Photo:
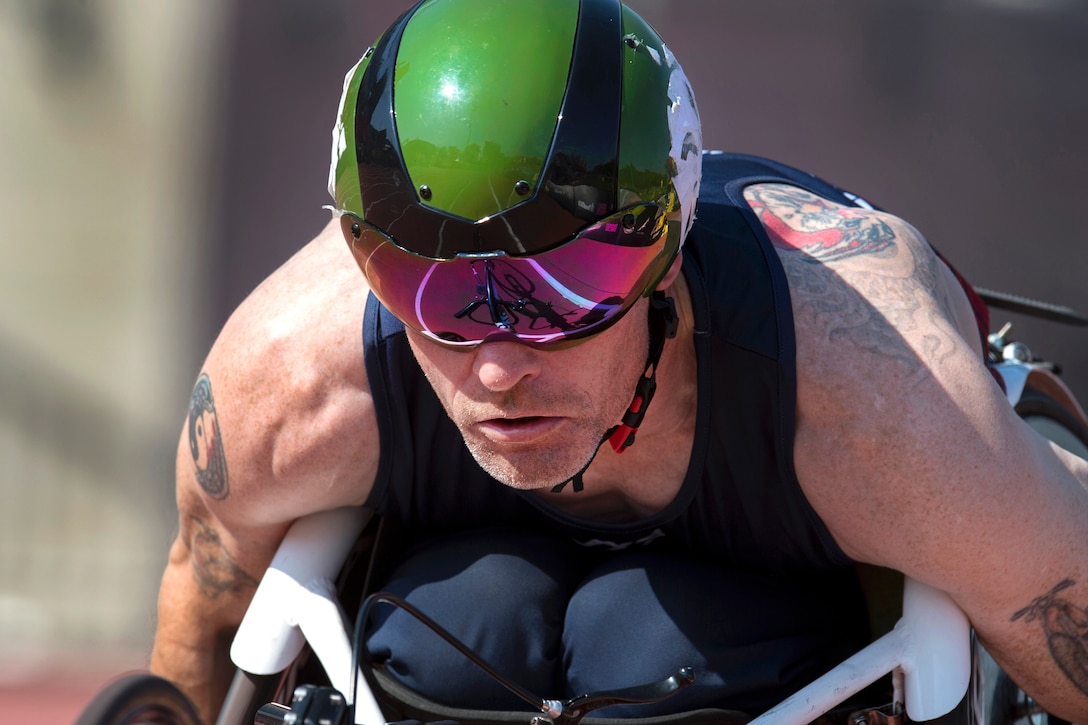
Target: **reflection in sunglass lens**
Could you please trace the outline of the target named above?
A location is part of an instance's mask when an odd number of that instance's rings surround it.
[[[666,249],[667,221],[661,209],[654,204],[629,208],[587,227],[572,240],[532,256],[516,257],[501,252],[461,254],[450,259],[436,260],[410,253],[367,222],[345,215],[341,224],[357,261],[381,303],[408,326],[449,346],[474,346],[487,339],[510,338],[537,345],[557,345],[598,333],[617,320],[660,276],[674,251]]]

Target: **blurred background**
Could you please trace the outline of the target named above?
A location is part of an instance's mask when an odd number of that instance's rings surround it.
[[[256,284],[324,226],[331,125],[345,73],[372,39],[409,5],[407,0],[172,0],[0,0],[0,681],[0,712],[23,706],[36,723],[70,723],[81,701],[105,680],[127,669],[145,667],[153,629],[156,586],[175,527],[172,481],[173,458],[190,390],[204,355],[229,313]],[[1088,310],[1088,236],[1084,228],[1088,126],[1088,3],[1078,0],[629,0],[663,35],[685,67],[699,97],[707,146],[764,155],[810,170],[910,220],[977,285]],[[1007,320],[1037,356],[1062,362],[1069,387],[1088,400],[1088,331],[995,310],[995,328]],[[66,702],[46,686],[60,681],[80,687]]]

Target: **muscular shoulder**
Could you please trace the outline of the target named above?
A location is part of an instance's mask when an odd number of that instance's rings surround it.
[[[896,216],[872,209],[844,206],[798,188],[781,184],[763,184],[750,187],[745,194],[765,227],[785,267],[798,325],[798,335],[811,343],[829,345],[831,351],[885,355],[917,370],[920,358],[948,354],[950,346],[965,342],[976,356],[981,352],[977,347],[978,332],[968,300],[954,275],[915,228]]]
[[[850,554],[868,559],[873,553],[867,544],[851,540],[850,517],[872,514],[881,486],[901,486],[901,492],[921,483],[930,454],[957,458],[955,446],[976,423],[962,415],[962,410],[995,410],[1004,404],[983,365],[977,330],[965,295],[950,271],[913,226],[888,213],[839,205],[797,188],[781,185],[757,185],[746,192],[778,252],[788,278],[795,321],[798,389],[795,461],[803,489],[843,545],[857,544]]]
[[[179,452],[179,483],[187,478],[185,467],[191,467],[194,493],[204,497],[219,517],[252,526],[279,524],[314,510],[362,503],[373,477],[377,457],[376,434],[362,354],[360,332],[366,293],[365,283],[333,223],[262,283],[232,314],[209,353],[195,387]]]

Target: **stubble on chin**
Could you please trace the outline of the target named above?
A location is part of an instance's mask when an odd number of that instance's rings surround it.
[[[508,487],[519,490],[537,490],[550,488],[567,481],[586,466],[596,452],[596,441],[587,445],[578,440],[558,448],[553,446],[507,454],[497,450],[488,442],[479,440],[467,434],[464,438],[467,448],[474,459],[486,473]],[[591,450],[584,450],[592,445]]]
[[[510,488],[521,490],[547,489],[568,481],[592,461],[600,446],[603,434],[622,417],[623,412],[630,403],[634,380],[644,371],[625,354],[619,362],[609,357],[595,367],[610,371],[605,375],[574,375],[560,386],[549,386],[538,380],[499,392],[486,391],[474,376],[460,371],[448,376],[439,374],[439,366],[415,348],[419,341],[411,340],[418,361],[447,415],[457,428],[470,454],[487,474]],[[475,423],[497,417],[514,419],[524,415],[538,415],[558,415],[566,420],[561,439],[530,446],[506,445],[488,438],[475,427]],[[576,370],[594,369],[586,363],[597,358],[584,354],[566,365]]]

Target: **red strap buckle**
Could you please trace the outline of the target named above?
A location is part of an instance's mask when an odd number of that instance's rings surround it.
[[[609,436],[609,442],[616,453],[622,453],[634,443],[636,433],[644,415],[643,396],[638,394],[633,400],[621,424],[617,426]],[[648,380],[644,377],[643,381]]]

